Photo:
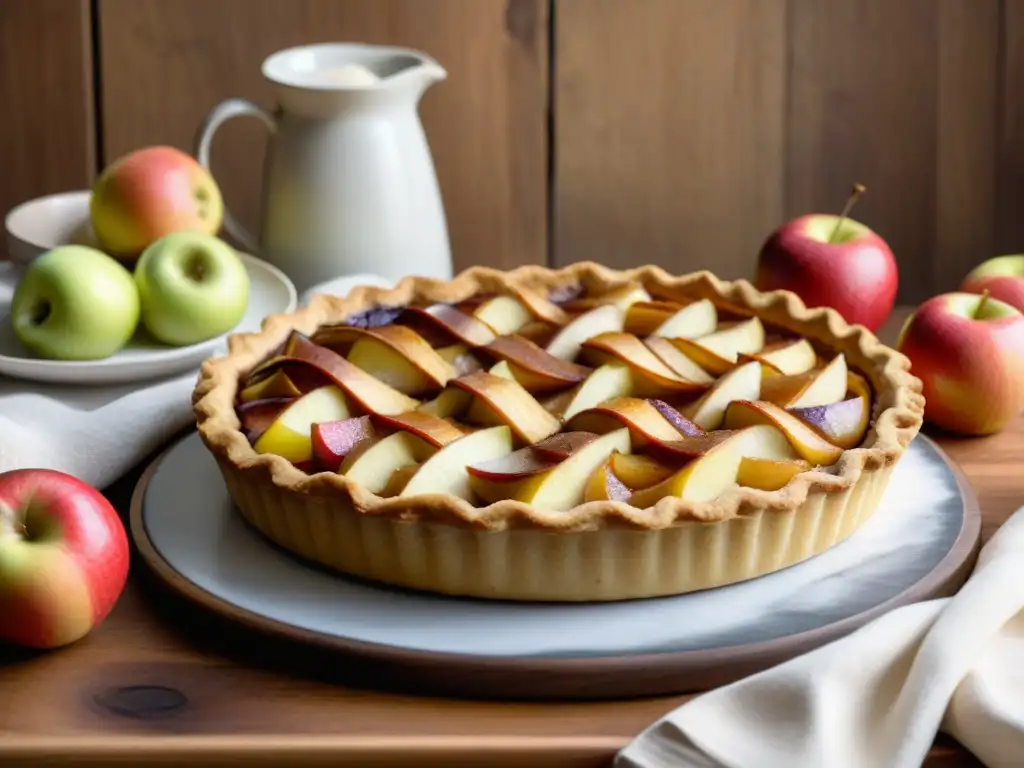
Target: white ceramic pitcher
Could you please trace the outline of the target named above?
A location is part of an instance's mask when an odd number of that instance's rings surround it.
[[[235,116],[248,115],[260,119],[271,132],[263,179],[263,215],[258,238],[225,211],[224,228],[246,248],[287,272],[299,290],[342,275],[371,272],[394,281],[411,274],[447,279],[452,278],[452,264],[443,204],[428,143],[417,111],[420,98],[427,87],[447,77],[444,69],[432,58],[410,49],[358,44],[319,44],[283,50],[269,56],[262,64],[262,75],[274,85],[279,107],[272,113],[246,99],[226,99],[208,113],[197,136],[196,155],[200,163],[210,168],[210,146],[217,127]]]

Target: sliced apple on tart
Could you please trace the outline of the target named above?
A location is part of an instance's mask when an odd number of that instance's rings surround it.
[[[719,329],[709,334],[695,339],[673,338],[672,341],[678,349],[700,367],[716,376],[730,372],[734,367],[740,354],[753,354],[762,350],[765,340],[765,333],[763,325],[757,316]]]
[[[719,428],[723,421],[726,409],[731,402],[737,400],[758,400],[762,381],[760,363],[750,362],[736,367],[719,378],[707,392],[685,409],[684,415],[705,430],[713,430]]]
[[[630,489],[641,489],[653,486],[666,479],[679,468],[648,455],[633,453],[614,453],[609,459],[609,470],[617,480]]]
[[[468,469],[474,490],[481,498],[493,500],[510,499],[521,501],[542,509],[554,511],[564,511],[583,503],[586,489],[590,477],[614,451],[630,452],[630,430],[622,428],[605,434],[583,445],[574,453],[547,469],[513,480],[504,482],[480,478],[480,467],[476,465]],[[484,470],[494,472],[492,467]]]
[[[736,485],[740,465],[744,457],[780,459],[795,458],[795,453],[783,435],[771,425],[757,425],[733,431],[710,433],[703,438],[690,438],[695,441],[706,440],[706,449],[698,453],[696,457],[672,475],[654,486],[634,492],[629,500],[632,505],[642,509],[654,506],[664,497],[674,497],[694,501],[713,500],[730,488]]]
[[[480,350],[484,354],[498,358],[507,363],[515,380],[530,392],[543,392],[570,387],[582,381],[591,373],[592,369],[554,356],[524,337],[514,334],[498,338]]]
[[[271,398],[294,398],[303,394],[283,368],[279,368],[267,377],[244,388],[239,395],[240,402],[244,403]]]
[[[345,456],[338,470],[338,474],[343,475],[372,493],[381,495],[388,486],[395,472],[404,468],[422,463],[439,451],[436,447],[407,431],[398,431],[389,435],[368,440],[359,444]]]
[[[848,374],[849,383],[848,392],[854,396],[838,402],[816,406],[788,409],[792,414],[811,426],[830,442],[843,449],[849,449],[859,445],[864,438],[870,422],[871,412],[871,401],[870,390],[862,377],[852,372]]]
[[[717,311],[713,303],[705,298],[682,307],[648,334],[655,337],[695,339],[715,332],[718,322]]]
[[[251,443],[256,441],[280,416],[287,407],[298,398],[292,397],[270,397],[242,403],[236,408],[242,429]]]
[[[369,416],[359,416],[346,419],[314,423],[311,428],[311,438],[313,454],[319,466],[328,471],[337,472],[343,460],[360,442],[376,437],[377,433]]]
[[[254,450],[261,454],[276,454],[294,463],[311,461],[313,454],[311,432],[313,423],[344,420],[354,415],[345,393],[337,386],[328,385],[316,389],[291,402],[260,435],[253,445]]]
[[[282,354],[271,359],[255,370],[265,371],[282,366],[307,366],[323,374],[326,379],[341,389],[352,402],[367,413],[399,413],[416,408],[421,403],[381,381],[332,350],[314,343],[300,334],[293,332],[286,345]]]
[[[579,412],[565,423],[565,431],[578,431],[604,434],[624,427],[628,428],[633,440],[633,445],[637,450],[652,442],[663,442],[676,440],[683,436],[680,430],[669,421],[649,400],[631,397],[620,397],[603,402],[598,405]]]
[[[654,336],[650,336],[644,340],[645,346],[677,375],[684,380],[700,385],[710,385],[714,382],[714,378],[683,353],[670,339]]]
[[[474,462],[486,462],[511,453],[513,449],[513,434],[509,426],[501,425],[470,433],[445,445],[424,461],[406,483],[399,494],[402,498],[427,494],[446,494],[470,501],[475,499],[467,467]]]
[[[613,458],[617,456],[627,456],[631,454],[613,453],[611,457],[603,462],[589,477],[584,492],[584,502],[599,501],[611,501],[628,502],[632,492],[615,473],[611,463]]]
[[[555,404],[551,410],[565,420],[569,420],[578,413],[608,400],[631,395],[634,389],[634,380],[631,367],[618,362],[603,364],[569,393],[564,404]]]
[[[596,365],[612,362],[620,362],[630,366],[634,375],[634,393],[640,396],[690,392],[696,394],[707,390],[709,382],[697,382],[683,378],[673,370],[636,336],[623,332],[605,332],[592,337],[581,344],[581,357]]]
[[[533,444],[560,431],[561,421],[544,409],[532,395],[516,381],[486,372],[481,371],[450,381],[452,386],[470,394],[473,398],[464,416],[467,421],[484,426],[509,425],[518,439],[527,444]]]
[[[829,466],[835,463],[843,453],[843,449],[831,442],[801,419],[776,405],[765,401],[754,401],[736,400],[728,406],[724,423],[726,429],[738,429],[754,425],[768,425],[778,430],[788,441],[799,456],[814,466]]]
[[[384,415],[378,414],[370,417],[377,428],[383,431],[393,431],[402,430],[410,432],[438,449],[463,436],[467,433],[449,420],[419,411],[411,411],[396,415]]]
[[[811,466],[806,460],[798,458],[788,459],[780,459],[745,457],[740,462],[737,478],[737,485],[768,491],[775,491],[784,487],[799,473],[810,470]]]
[[[522,301],[507,295],[498,295],[486,299],[475,308],[472,313],[474,317],[484,322],[498,336],[514,333],[534,320],[534,315]]]
[[[835,403],[843,399],[847,391],[848,385],[847,367],[844,354],[840,353],[823,367],[799,374],[772,376],[762,382],[760,399],[767,401],[786,408],[807,408]]]
[[[429,341],[436,347],[460,344],[470,349],[486,345],[495,339],[497,335],[493,329],[480,318],[449,304],[438,303],[423,307],[409,307],[397,318],[396,323],[408,326]]]
[[[739,360],[757,360],[771,370],[784,375],[795,375],[807,372],[815,368],[817,364],[817,355],[811,343],[806,339],[802,338],[797,340],[787,339],[766,344],[760,352],[754,353],[743,353],[739,354]]]
[[[555,357],[570,361],[575,360],[584,342],[596,335],[606,332],[623,331],[626,311],[614,304],[604,304],[597,307],[575,318],[558,332],[547,345],[546,350]]]

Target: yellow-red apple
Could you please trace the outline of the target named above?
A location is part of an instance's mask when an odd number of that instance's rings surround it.
[[[933,297],[920,305],[904,324],[897,342],[897,349],[909,358],[912,364],[911,372],[922,380],[925,399],[925,420],[956,433],[981,435],[1000,431],[1024,409],[1024,314],[1008,304],[984,294],[954,292]]]
[[[987,260],[975,267],[964,279],[960,291],[980,294],[987,290],[990,296],[1008,304],[1024,313],[1024,254],[998,256]]]
[[[169,146],[155,146],[139,149],[122,156],[106,167],[94,185],[90,202],[91,221],[95,234],[106,252],[121,259],[132,260],[148,246],[165,235],[179,231],[196,231],[211,235],[216,234],[221,226],[224,208],[221,193],[211,174],[187,153]]]
[[[0,473],[0,639],[33,648],[51,648],[66,645],[83,637],[107,616],[122,592],[128,575],[129,549],[126,533],[114,508],[97,490],[70,475],[46,469],[26,469]]]

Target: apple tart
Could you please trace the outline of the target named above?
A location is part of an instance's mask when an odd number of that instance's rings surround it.
[[[896,462],[921,427],[924,399],[906,358],[829,309],[808,309],[790,292],[759,293],[746,281],[726,282],[705,271],[674,278],[653,265],[622,272],[582,262],[559,270],[530,266],[507,272],[474,267],[449,282],[409,277],[393,289],[359,288],[344,298],[321,296],[291,315],[268,317],[259,333],[233,336],[226,356],[205,362],[193,398],[198,430],[242,516],[271,540],[304,558],[348,574],[416,589],[484,598],[543,601],[604,601],[683,593],[757,577],[813,556],[847,537],[874,512]]]

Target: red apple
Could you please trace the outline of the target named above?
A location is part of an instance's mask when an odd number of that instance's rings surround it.
[[[993,298],[1009,304],[1024,313],[1024,254],[998,256],[985,261],[973,269],[965,278],[959,290],[980,294],[986,291]]]
[[[26,469],[0,473],[0,639],[33,648],[50,648],[66,645],[83,637],[108,615],[123,590],[128,573],[129,555],[127,536],[115,510],[97,490],[67,474],[45,469]]]
[[[114,161],[102,173],[94,186],[90,203],[91,219],[94,231],[104,250],[120,259],[133,259],[153,242],[172,232],[187,230],[213,235],[219,231],[223,216],[223,203],[220,191],[210,173],[188,154],[173,147],[156,146],[136,150]]]
[[[893,309],[898,287],[898,270],[892,251],[883,239],[864,224],[848,218],[847,214],[863,188],[857,186],[843,215],[813,214],[799,217],[781,226],[768,237],[760,251],[755,281],[758,290],[767,291],[785,289],[797,294],[808,307],[830,307],[836,310],[851,324],[861,324],[873,332],[881,327]]]
[[[931,423],[954,432],[977,435],[994,433],[1002,429],[1024,409],[1024,314],[1007,304],[988,296],[957,292],[936,296],[921,304],[908,319],[899,335],[897,347],[912,363],[911,372],[923,381],[926,402],[925,419]]]

